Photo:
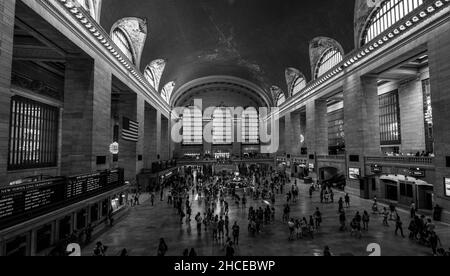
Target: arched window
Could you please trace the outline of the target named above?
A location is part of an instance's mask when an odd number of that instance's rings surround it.
[[[161,95],[164,100],[168,103],[169,103],[172,95],[172,93],[175,87],[175,82],[168,82],[163,88],[161,92]]]
[[[135,64],[135,60],[132,49],[131,44],[125,33],[122,29],[118,28],[117,28],[113,31],[112,36],[112,40],[119,48],[124,55],[134,64]]]
[[[306,79],[302,73],[297,69],[291,67],[286,69],[285,74],[287,84],[290,97],[291,96],[293,96],[297,94],[306,87]]]
[[[278,107],[285,103],[286,99],[286,98],[283,92],[280,92],[277,98],[277,105]]]
[[[246,109],[245,109],[242,115],[242,143],[244,144],[248,144],[252,145],[259,144],[259,119],[258,112],[255,107],[250,107]]]
[[[337,65],[343,60],[343,56],[341,52],[335,48],[329,48],[328,50],[324,52],[322,56],[319,60],[316,66],[315,73],[315,79],[319,78],[320,77],[331,69]]]
[[[213,144],[218,145],[227,145],[232,144],[233,140],[232,138],[233,130],[232,132],[233,124],[233,118],[230,109],[223,107],[219,107],[214,110],[213,115]]]
[[[301,91],[306,87],[306,81],[302,76],[298,76],[294,82],[293,84],[292,91],[292,95],[295,95]]]
[[[148,65],[144,72],[144,75],[149,83],[154,87],[156,91],[159,91],[159,87],[160,81],[166,65],[165,61],[161,59],[152,62]]]
[[[183,131],[183,145],[201,145],[203,142],[203,123],[202,112],[199,108],[195,107],[184,108],[182,121]]]
[[[424,3],[424,0],[386,0],[376,9],[370,18],[367,24],[362,37],[362,46],[369,42],[388,29],[393,25],[399,21]]]

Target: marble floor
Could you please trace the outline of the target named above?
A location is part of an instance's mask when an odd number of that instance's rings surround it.
[[[254,238],[247,233],[247,211],[237,207],[230,199],[230,227],[236,220],[241,227],[240,243],[236,250],[236,256],[316,256],[322,254],[324,247],[329,246],[334,255],[368,256],[367,246],[372,243],[378,243],[381,247],[381,255],[386,256],[431,256],[431,249],[394,234],[395,227],[392,221],[390,227],[383,227],[381,217],[371,214],[370,230],[363,233],[363,237],[359,239],[352,237],[349,232],[338,232],[339,224],[337,210],[337,204],[321,204],[318,192],[310,199],[308,193],[308,187],[299,182],[300,192],[300,198],[297,204],[291,204],[291,217],[310,217],[318,206],[324,215],[322,227],[313,240],[307,239],[292,241],[288,240],[288,226],[282,222],[282,209],[285,202],[285,196],[278,195],[276,203],[276,220],[272,224],[265,226],[262,233]],[[125,247],[128,251],[130,256],[156,256],[159,239],[164,238],[168,246],[167,256],[181,256],[185,248],[194,248],[199,256],[225,256],[223,245],[213,241],[211,231],[198,235],[195,222],[192,218],[191,224],[180,224],[176,210],[165,202],[158,201],[152,207],[148,200],[138,207],[133,207],[129,214],[110,229],[95,239],[93,243],[84,248],[82,253],[85,257],[91,255],[96,241],[100,241],[109,247],[107,255],[116,256]],[[371,201],[361,199],[356,197],[351,197],[351,206],[347,211],[347,219],[352,218],[357,211],[371,210]],[[437,223],[437,232],[445,248],[450,248],[450,225]],[[204,213],[204,202],[200,199],[192,201],[193,216],[199,212]],[[406,237],[408,234],[409,212],[400,210]],[[257,207],[266,205],[260,201],[249,201],[246,207],[252,206]],[[335,198],[339,199],[344,194],[336,194]]]

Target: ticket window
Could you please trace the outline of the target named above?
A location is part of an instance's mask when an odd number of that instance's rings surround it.
[[[52,230],[53,228],[51,224],[47,224],[36,231],[36,252],[38,253],[42,251],[51,247],[52,243]]]
[[[65,217],[59,221],[59,240],[62,240],[66,238],[71,234],[72,230],[72,218],[71,216],[67,216]]]
[[[90,222],[93,223],[99,220],[99,204],[95,204],[90,207]]]
[[[78,212],[77,211],[76,220],[76,224],[77,230],[83,230],[86,226],[87,217],[87,213],[85,209],[83,209]]]
[[[23,235],[15,238],[7,242],[5,246],[5,256],[18,256],[16,257],[23,256],[27,256],[28,241],[28,237],[27,235]]]

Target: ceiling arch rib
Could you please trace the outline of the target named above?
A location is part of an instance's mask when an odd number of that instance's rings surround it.
[[[218,95],[222,95],[222,99],[219,101],[231,102],[235,105],[239,105],[259,107],[269,107],[273,106],[273,102],[272,98],[268,96],[267,92],[255,84],[243,79],[231,76],[211,76],[194,80],[180,87],[173,92],[170,102],[171,106],[188,106],[192,103],[194,99],[201,98],[209,93],[220,92]],[[227,105],[227,102],[222,104]]]

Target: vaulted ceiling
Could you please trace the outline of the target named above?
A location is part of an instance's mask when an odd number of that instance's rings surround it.
[[[178,88],[191,80],[212,75],[230,75],[251,81],[267,91],[274,84],[286,91],[285,68],[290,67],[298,68],[310,79],[309,43],[314,37],[322,36],[334,38],[342,44],[345,52],[351,51],[354,45],[353,24],[355,0],[330,0],[310,1],[288,0],[119,0],[103,1],[101,20],[102,25],[108,32],[116,21],[125,17],[138,17],[147,19],[148,27],[148,36],[141,62],[141,70],[153,60],[163,58],[168,62],[160,84],[175,81]]]

